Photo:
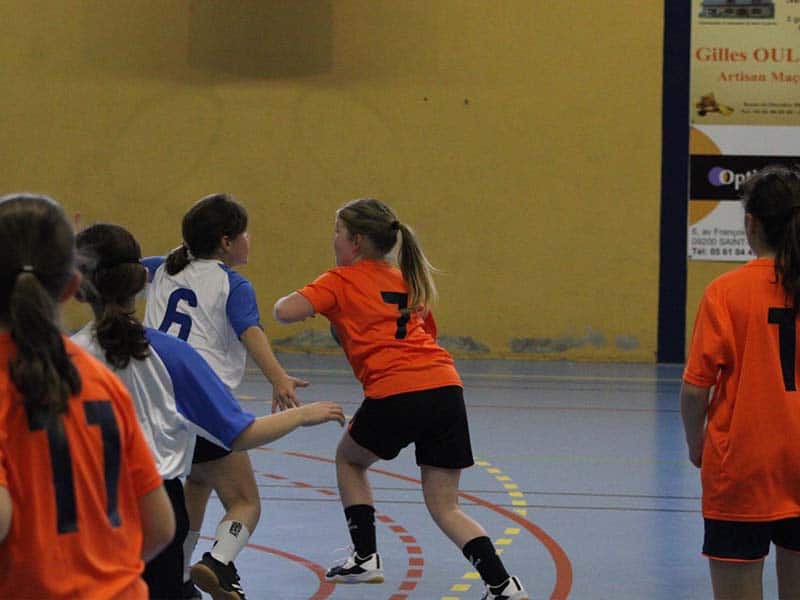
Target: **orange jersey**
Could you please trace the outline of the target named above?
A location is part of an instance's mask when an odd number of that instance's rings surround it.
[[[683,377],[686,382],[701,387],[716,387],[709,407],[702,461],[703,513],[706,518],[741,521],[765,521],[800,516],[800,394],[797,390],[797,323],[786,303],[783,288],[775,282],[773,259],[757,259],[714,280],[706,289],[697,314],[689,355]]]
[[[380,398],[396,394],[453,385],[462,386],[451,355],[436,343],[432,316],[425,320],[415,312],[409,315],[400,312],[406,307],[408,289],[398,268],[384,261],[362,260],[351,266],[338,267],[325,272],[312,283],[297,291],[311,302],[316,313],[322,314],[330,320],[356,376],[362,384],[367,397]]]
[[[0,545],[0,598],[49,599],[146,599],[149,593],[141,576],[144,566],[141,558],[142,526],[137,499],[163,484],[142,434],[128,393],[112,373],[68,339],[64,342],[81,376],[82,391],[69,399],[67,412],[48,422],[27,414],[21,396],[9,379],[8,362],[15,350],[9,334],[0,334],[0,485],[9,489],[13,511],[9,534]]]

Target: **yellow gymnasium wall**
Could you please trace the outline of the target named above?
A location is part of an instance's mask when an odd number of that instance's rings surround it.
[[[101,220],[124,224],[138,236],[146,254],[164,253],[180,242],[180,217],[193,201],[210,192],[229,191],[247,205],[251,218],[252,256],[244,272],[255,284],[268,334],[293,346],[326,346],[327,325],[322,320],[281,328],[268,318],[274,300],[331,266],[334,210],[348,199],[371,195],[386,201],[416,230],[431,261],[438,266],[441,300],[435,312],[444,341],[458,354],[601,360],[654,361],[657,331],[661,84],[663,8],[659,2],[623,2],[606,11],[598,3],[465,0],[139,0],[135,2],[0,0],[0,160],[3,192],[25,190],[50,193],[86,223]],[[66,325],[75,328],[87,313],[72,303],[66,311]]]

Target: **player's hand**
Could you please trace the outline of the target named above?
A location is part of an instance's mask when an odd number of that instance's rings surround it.
[[[698,447],[689,449],[689,458],[691,463],[697,468],[701,468],[703,447],[701,443]]]
[[[340,405],[329,401],[321,401],[302,406],[299,410],[303,411],[303,426],[312,426],[331,421],[338,421],[341,427],[345,425],[345,418],[343,409]]]
[[[296,393],[296,388],[309,386],[309,382],[287,375],[273,383],[272,412],[300,406]]]

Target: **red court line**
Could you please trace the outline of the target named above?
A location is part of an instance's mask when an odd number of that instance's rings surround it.
[[[474,503],[489,509],[515,522],[528,531],[541,542],[550,554],[555,566],[556,574],[556,581],[549,600],[566,600],[571,589],[573,577],[571,563],[567,555],[557,542],[542,529],[523,517],[498,505],[471,494],[459,491],[459,496]],[[389,477],[420,485],[421,481],[414,478],[380,469],[370,468],[370,471]],[[335,464],[334,460],[327,458],[296,452],[283,452],[283,454],[300,458]]]
[[[309,569],[316,575],[319,582],[318,588],[308,600],[325,600],[330,597],[335,589],[335,584],[325,581],[325,571],[323,567],[306,559],[296,555],[276,549],[248,542],[247,547],[288,559],[301,565]],[[207,536],[200,536],[204,539],[213,540],[214,538]]]
[[[405,528],[397,523],[388,515],[380,513],[376,515],[376,519],[387,525],[399,538],[405,545],[406,551],[409,556],[408,562],[409,568],[404,579],[399,586],[399,591],[410,591],[415,589],[423,573],[424,560],[422,556],[422,550],[414,536],[409,534]],[[331,494],[330,490],[318,488],[308,483],[294,480],[290,482],[293,486],[303,489],[310,489],[319,493],[327,495]],[[288,478],[269,473],[259,473],[263,476],[270,478],[284,480]],[[408,597],[404,594],[394,594],[391,598],[395,600],[400,600]],[[419,555],[415,557],[410,555]]]
[[[422,557],[422,550],[414,536],[409,534],[406,529],[398,525],[387,514],[379,514],[375,517],[388,526],[391,530],[397,534],[400,539],[405,545],[406,551],[409,556],[408,561],[409,568],[406,573],[405,579],[400,583],[399,588],[401,592],[414,590],[418,584],[418,580],[422,578],[423,574],[424,559]],[[407,595],[401,593],[392,595],[389,600],[402,600],[407,598]],[[419,567],[414,570],[414,566]],[[419,555],[415,557],[414,554]]]

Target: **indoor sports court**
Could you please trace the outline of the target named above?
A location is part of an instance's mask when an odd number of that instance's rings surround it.
[[[460,360],[477,464],[463,473],[461,504],[484,525],[510,570],[522,579],[532,598],[616,599],[620,600],[698,598],[711,595],[706,563],[699,553],[703,533],[699,494],[699,472],[688,463],[677,404],[680,368],[671,366],[476,360]],[[469,564],[431,523],[422,500],[413,452],[407,449],[393,463],[378,463],[370,476],[375,490],[379,550],[384,561],[386,581],[378,585],[330,585],[323,580],[324,569],[339,559],[349,541],[336,489],[333,459],[340,428],[331,424],[299,431],[266,449],[250,452],[261,490],[263,519],[237,563],[247,597],[293,599],[465,600],[480,597],[483,588]],[[362,393],[343,357],[302,354],[280,354],[289,371],[313,383],[302,395],[304,399],[332,399],[342,403],[348,416],[357,408]],[[248,410],[264,413],[269,389],[259,377],[250,376],[238,391]],[[212,500],[205,524],[215,524],[220,504]],[[766,598],[772,595],[767,577]]]
[[[279,326],[271,317],[274,301],[308,284],[335,264],[334,229],[338,210],[351,199],[375,198],[388,203],[419,240],[436,271],[438,340],[453,353],[464,384],[476,465],[462,473],[460,504],[486,528],[504,563],[535,600],[701,600],[713,597],[708,562],[701,554],[704,535],[699,471],[689,461],[678,396],[698,305],[709,283],[751,258],[739,190],[748,176],[771,162],[800,162],[798,115],[800,1],[794,0],[673,0],[617,3],[456,0],[140,0],[133,2],[0,0],[0,194],[29,191],[54,197],[79,229],[97,222],[123,225],[139,240],[143,256],[162,256],[183,243],[182,218],[193,203],[212,193],[232,194],[248,211],[249,260],[239,264],[258,301],[260,322],[289,373],[312,382],[300,399],[337,401],[351,417],[364,395],[322,318]],[[262,519],[235,564],[249,600],[478,600],[483,594],[482,580],[426,513],[412,449],[372,469],[378,540],[387,581],[378,585],[331,585],[324,570],[343,561],[350,541],[337,490],[333,458],[342,429],[331,423],[302,430],[250,453],[262,498]],[[271,385],[251,367],[236,394],[245,408],[261,416],[269,410]],[[64,331],[76,332],[92,317],[86,305],[69,300],[62,307]],[[212,496],[194,560],[207,550],[223,508]],[[778,598],[774,546],[764,568],[764,599]]]

